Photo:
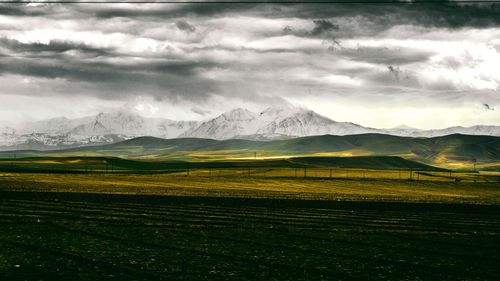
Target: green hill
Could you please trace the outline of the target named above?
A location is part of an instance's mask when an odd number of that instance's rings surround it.
[[[444,157],[450,159],[463,160],[468,161],[475,160],[479,162],[500,161],[500,137],[482,136],[477,136],[455,134],[436,138],[422,139],[418,141],[430,148],[431,155],[435,158]]]
[[[255,153],[261,158],[288,158],[298,156],[399,156],[403,158],[437,166],[457,168],[468,167],[474,162],[491,165],[500,162],[500,137],[486,136],[475,136],[455,134],[441,137],[427,138],[418,138],[402,137],[380,134],[362,134],[360,135],[338,136],[329,135],[305,137],[286,140],[266,141],[234,140],[226,140],[220,141],[209,139],[186,138],[176,139],[165,139],[150,137],[142,137],[108,145],[85,147],[54,151],[34,151],[0,152],[0,158],[22,157],[59,156],[64,157],[75,156],[98,157],[102,156],[161,161],[169,160],[186,161],[209,161],[253,159]]]
[[[183,171],[187,169],[209,169],[252,168],[345,168],[378,169],[382,170],[391,169],[414,169],[428,171],[438,171],[442,169],[394,156],[365,156],[361,157],[295,157],[287,159],[224,161],[209,161],[197,162],[175,161],[151,161],[124,159],[115,157],[37,157],[14,159],[4,159],[0,160],[0,171],[21,172],[48,172],[52,173],[57,172],[64,173],[94,171],[152,172],[179,171]]]

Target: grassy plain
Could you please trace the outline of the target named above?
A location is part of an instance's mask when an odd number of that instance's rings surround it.
[[[197,196],[243,198],[296,199],[366,201],[429,202],[445,203],[500,204],[500,190],[498,182],[442,181],[395,179],[387,179],[381,178],[388,174],[396,176],[398,171],[367,171],[380,178],[336,178],[308,177],[261,176],[251,171],[250,177],[244,169],[241,173],[236,173],[230,169],[224,170],[211,170],[213,176],[209,176],[210,170],[203,170],[195,172],[186,177],[186,172],[166,174],[105,174],[101,173],[61,174],[29,173],[0,173],[0,191],[41,192],[67,192],[113,194],[180,196]],[[197,172],[204,175],[196,175]],[[353,171],[349,172],[354,175]]]

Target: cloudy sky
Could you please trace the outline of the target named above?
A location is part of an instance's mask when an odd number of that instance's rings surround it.
[[[224,4],[207,3],[150,4],[0,4],[0,119],[4,123],[43,119],[60,116],[77,117],[123,108],[138,112],[145,116],[201,120],[209,118],[236,107],[242,107],[257,111],[269,106],[288,103],[309,108],[338,121],[348,121],[371,127],[391,127],[404,124],[420,128],[438,128],[457,125],[467,126],[479,124],[500,125],[500,4],[469,4],[450,2],[437,4],[424,3],[402,4]]]

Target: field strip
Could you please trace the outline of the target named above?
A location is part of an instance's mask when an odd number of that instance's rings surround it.
[[[194,216],[200,212],[195,210],[202,210],[208,206],[189,205],[185,207],[177,206],[162,205],[161,207],[150,210],[142,205],[131,205],[124,208],[119,208],[107,206],[102,207],[101,211],[115,211],[123,213],[131,211],[135,208],[141,209],[143,214],[153,215],[156,214],[165,214],[166,211],[173,215],[180,214],[184,215],[191,214]],[[333,215],[336,219],[349,218],[351,212],[347,209],[342,211],[329,209],[321,209],[322,216],[317,216],[317,213],[311,212],[314,209],[308,208],[292,211],[289,209],[277,209],[267,218],[272,219],[275,214],[278,214],[279,218],[299,219],[308,218],[312,220],[326,218]],[[245,206],[245,211],[240,212],[238,209],[230,208],[211,207],[212,214],[216,215],[225,215],[227,210],[231,210],[231,217],[245,216],[249,218],[253,216],[262,216],[262,211],[258,208]],[[455,214],[453,213],[446,213],[440,212],[439,216],[434,213],[422,212],[418,215],[408,215],[401,219],[396,220],[411,221],[417,223],[422,220],[426,222],[431,222],[441,215]],[[63,208],[67,211],[73,209],[79,212],[90,213],[94,209],[90,206],[100,206],[97,204],[87,204],[78,205],[77,202],[67,202]],[[460,218],[455,217],[445,223],[460,224],[468,224],[473,223],[479,226],[486,223],[484,222],[475,220],[471,214],[464,214],[467,218],[462,217]],[[384,215],[390,215],[392,222],[394,218],[387,209],[383,214],[367,209],[364,213],[364,218],[370,218],[376,220],[384,220]],[[39,207],[53,207],[54,203],[60,206],[62,202],[48,202],[38,201]],[[23,202],[14,201],[13,206],[18,207],[22,206]],[[363,210],[357,210],[358,213]],[[120,206],[125,207],[125,205]]]
[[[31,215],[35,213],[43,217],[49,215],[61,218],[68,218],[72,217],[89,220],[105,220],[110,223],[118,223],[125,219],[134,219],[137,221],[175,222],[179,221],[178,216],[182,217],[183,222],[186,220],[194,224],[201,224],[208,220],[213,224],[220,226],[228,225],[237,221],[253,222],[262,224],[283,225],[292,225],[303,228],[314,228],[319,230],[326,224],[320,219],[307,218],[306,220],[286,217],[280,217],[270,218],[267,214],[263,214],[260,218],[257,215],[245,217],[241,216],[238,217],[230,216],[199,214],[195,215],[191,214],[187,215],[182,213],[176,214],[171,214],[175,216],[150,216],[144,213],[138,214],[128,214],[121,212],[105,212],[107,213],[85,210],[66,210],[62,208],[52,207],[38,207],[36,211],[30,211],[27,213]],[[334,217],[327,220],[333,222],[337,225],[360,226],[377,228],[382,227],[396,230],[404,227],[408,229],[413,229],[418,228],[422,231],[434,231],[434,228],[423,228],[424,226],[433,223],[426,221],[415,226],[414,221],[403,220],[393,221],[383,217],[374,219],[368,219],[358,216],[354,222],[351,218],[344,218]],[[441,221],[440,229],[467,229],[472,224],[459,224],[455,222],[451,223],[448,220],[444,225]],[[479,225],[473,224],[476,232],[491,231],[493,225]],[[13,213],[24,214],[20,210],[12,211]],[[56,212],[58,210],[63,212]]]

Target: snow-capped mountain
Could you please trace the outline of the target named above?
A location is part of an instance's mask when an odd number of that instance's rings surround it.
[[[49,119],[26,123],[21,125],[18,129],[18,133],[23,134],[35,134],[37,133],[53,135],[63,135],[73,128],[85,122],[90,122],[91,118],[92,117],[88,117],[76,119],[69,119],[65,117],[58,117]]]
[[[238,108],[228,112],[224,113],[217,117],[208,121],[204,122],[199,126],[187,131],[180,135],[182,137],[196,137],[203,138],[224,139],[228,139],[246,135],[254,134],[258,128],[257,119],[258,115],[245,109]]]
[[[349,122],[337,122],[307,109],[288,106],[278,106],[269,108],[259,113],[255,113],[245,109],[240,108],[224,113],[217,117],[202,123],[198,126],[180,135],[182,137],[188,137],[211,138],[220,140],[225,139],[237,138],[257,140],[267,140],[329,134],[334,135],[345,135],[371,133],[390,134],[390,135],[414,137],[431,137],[458,134],[500,136],[500,126],[490,126],[452,127],[443,129],[429,130],[421,130],[403,125],[390,129],[378,129],[365,127]]]
[[[175,138],[182,132],[198,125],[199,123],[195,121],[176,121],[158,118],[146,118],[134,113],[123,111],[114,111],[116,112],[100,113],[95,116],[75,119],[68,119],[63,117],[50,119],[37,122],[29,123],[20,130],[23,134],[38,133],[43,133],[53,135],[93,136],[113,135],[134,136],[152,136],[164,138]]]
[[[419,132],[415,132],[415,136],[424,137],[444,136],[445,135],[455,134],[480,135],[496,136],[500,136],[500,126],[496,126],[476,125],[477,126],[466,127],[456,126],[443,129],[435,130],[423,130]]]
[[[0,131],[0,148],[5,150],[10,148],[23,149],[46,149],[112,143],[140,136],[152,136],[164,138],[174,138],[186,131],[199,125],[199,122],[193,121],[176,121],[158,118],[146,118],[134,113],[123,111],[117,111],[106,113],[99,113],[98,115],[74,119],[70,119],[63,117],[55,118],[34,122],[29,122],[19,126],[19,128],[15,129],[8,127],[3,127]]]
[[[394,128],[382,130],[380,131],[383,133],[400,136],[417,137],[435,137],[448,135],[453,134],[478,135],[496,136],[500,136],[500,126],[483,125],[479,125],[468,127],[456,126],[442,129],[422,130],[403,125]]]
[[[0,147],[3,146],[7,146],[16,141],[17,137],[17,133],[15,129],[11,127],[7,126],[3,126],[5,127],[0,127]]]
[[[191,121],[175,121],[158,118],[146,118],[134,113],[128,112],[123,110],[98,114],[94,116],[72,119],[62,117],[34,122],[30,122],[17,126],[0,126],[0,150],[23,149],[54,149],[71,147],[112,143],[140,136],[151,136],[163,138],[194,137],[217,139],[221,140],[235,138],[258,140],[270,140],[326,134],[343,135],[370,133],[390,134],[399,136],[422,137],[433,137],[459,133],[460,134],[500,136],[500,126],[453,127],[435,130],[421,130],[402,125],[391,129],[381,129],[369,128],[348,122],[337,122],[307,109],[288,106],[278,106],[269,108],[258,113],[240,108],[227,112],[205,122]]]
[[[354,134],[371,133],[376,132],[376,129],[366,128],[350,122],[337,122],[316,113],[310,110],[299,108],[269,108],[261,112],[259,116],[267,125],[257,131],[257,134],[271,135],[276,134],[290,136],[305,136],[329,134],[336,135],[343,135]]]
[[[367,128],[352,123],[344,122],[337,122],[318,114],[313,111],[302,108],[290,107],[283,106],[269,108],[257,114],[247,110],[239,108],[225,113],[211,120],[204,122],[198,127],[188,131],[181,135],[183,137],[192,137],[222,139],[238,138],[251,139],[274,139],[327,134],[344,135],[351,134],[372,133],[379,132],[375,129]]]

